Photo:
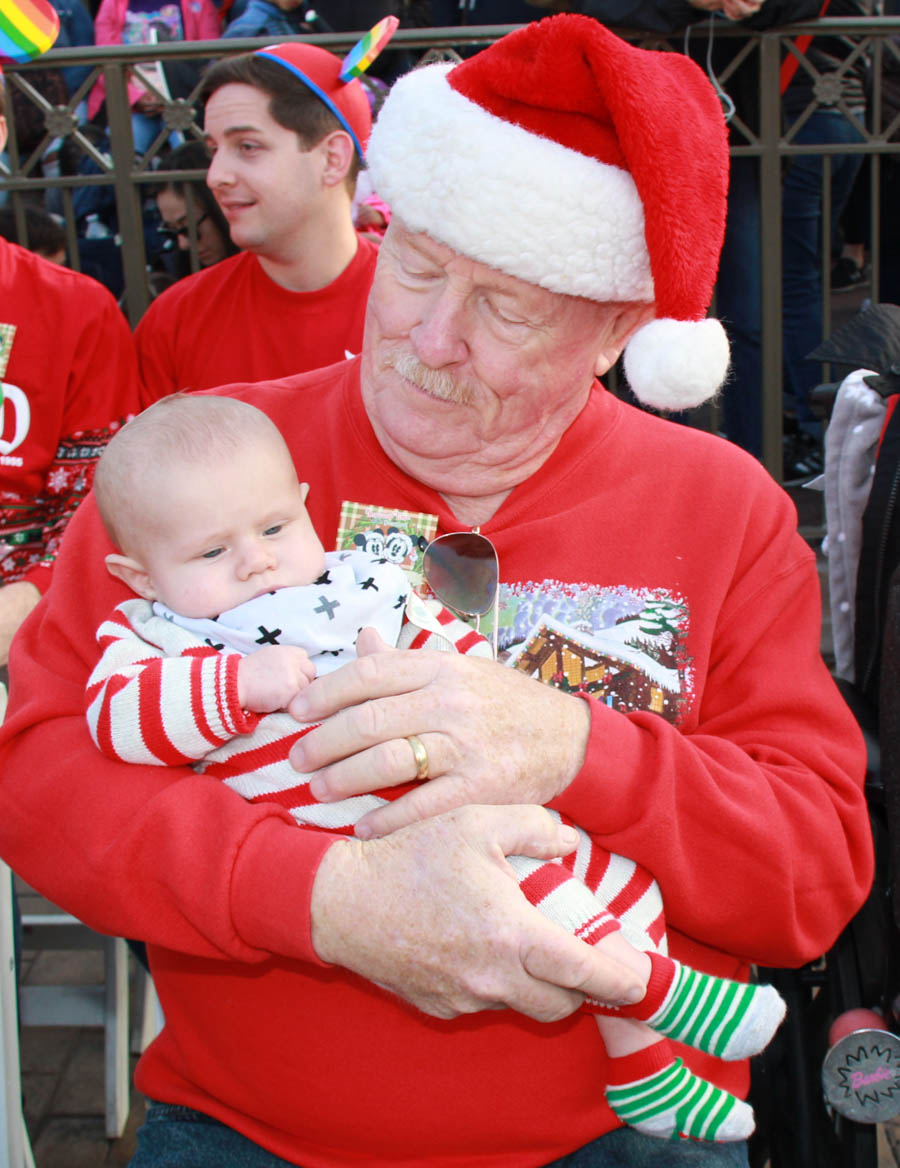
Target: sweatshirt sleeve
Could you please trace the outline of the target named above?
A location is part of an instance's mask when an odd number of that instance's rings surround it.
[[[783,524],[732,592],[717,621],[693,719],[682,729],[649,712],[622,713],[591,700],[592,725],[585,766],[554,806],[592,833],[607,848],[647,866],[659,881],[670,926],[695,939],[761,964],[796,966],[824,952],[864,900],[872,880],[872,842],[863,789],[865,755],[861,734],[819,656],[820,590],[814,559],[790,524]]]
[[[111,550],[91,495],[77,513],[64,539],[52,586],[15,638],[10,667],[12,682],[8,715],[0,730],[0,852],[13,869],[55,903],[102,933],[135,937],[192,955],[256,963],[276,954],[317,964],[310,936],[309,901],[318,864],[335,837],[299,828],[286,810],[274,804],[250,804],[225,785],[183,766],[132,765],[104,757],[91,739],[84,713],[85,687],[98,655],[95,633],[104,617],[129,594],[104,571],[103,556]]]
[[[96,634],[102,655],[89,680],[86,695],[87,719],[93,741],[107,756],[127,762],[174,766],[204,758],[211,750],[254,728],[260,716],[243,712],[238,699],[239,653],[222,653],[208,646],[187,647],[172,656],[164,647],[148,643],[139,636],[128,621],[127,605],[122,605],[103,623]]]

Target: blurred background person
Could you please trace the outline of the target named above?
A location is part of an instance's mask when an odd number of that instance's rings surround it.
[[[157,190],[155,198],[161,222],[158,233],[169,245],[171,261],[164,265],[178,280],[194,271],[190,251],[190,225],[192,212],[196,231],[198,268],[206,268],[239,251],[238,247],[232,242],[227,222],[204,178],[194,179],[167,179]],[[205,174],[209,164],[209,154],[204,144],[198,141],[189,141],[174,150],[164,159],[162,175],[167,171],[202,170]]]
[[[95,40],[98,45],[111,44],[141,45],[162,42],[218,39],[221,29],[221,18],[212,0],[101,0],[95,19]],[[128,90],[132,113],[132,129],[136,154],[144,155],[162,129],[162,98],[142,84],[136,76],[129,80]],[[199,74],[199,68],[188,69],[192,76],[184,77],[186,62],[181,62],[174,73],[168,65],[160,68],[165,88],[173,97],[186,96]],[[105,101],[105,86],[101,76],[91,91],[88,102],[90,120],[105,120],[101,111]],[[174,147],[179,141],[170,141]]]
[[[29,204],[24,207],[25,225],[25,238],[19,238],[15,213],[11,206],[0,207],[0,236],[11,242],[20,244],[48,261],[61,265],[66,265],[66,237],[64,228],[54,216],[40,207]]]

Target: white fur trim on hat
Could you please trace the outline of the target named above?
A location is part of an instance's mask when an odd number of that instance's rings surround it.
[[[394,83],[373,130],[367,157],[375,188],[409,230],[425,232],[464,255],[551,291],[603,301],[654,301],[654,289],[645,237],[643,205],[629,172],[593,159],[493,115],[452,88],[445,77],[453,65],[434,65],[415,70]]]
[[[681,321],[665,318],[651,321],[638,330],[627,344],[624,355],[625,374],[632,390],[642,403],[656,409],[672,411],[692,408],[711,398],[721,386],[727,374],[729,362],[729,343],[723,327],[718,320],[711,318],[694,321]]]

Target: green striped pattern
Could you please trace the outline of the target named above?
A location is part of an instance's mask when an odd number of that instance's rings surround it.
[[[744,1021],[754,1024],[754,1000],[760,987],[720,978],[688,968],[676,962],[676,971],[672,986],[661,1009],[648,1021],[657,1032],[718,1057],[724,1057]]]
[[[675,1059],[672,1065],[646,1078],[622,1087],[607,1086],[607,1099],[612,1109],[623,1122],[650,1135],[711,1141],[744,1137],[731,1132],[727,1120],[739,1101],[727,1092],[692,1074],[684,1065],[681,1059]]]

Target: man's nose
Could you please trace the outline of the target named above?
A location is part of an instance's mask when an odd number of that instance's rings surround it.
[[[416,354],[423,363],[434,369],[461,363],[468,357],[467,329],[468,307],[465,301],[446,286],[442,291],[436,291],[423,306],[419,322],[410,330],[410,338]]]
[[[223,150],[216,150],[211,157],[206,176],[206,183],[214,193],[217,187],[228,185],[234,181],[230,166],[228,164]]]

